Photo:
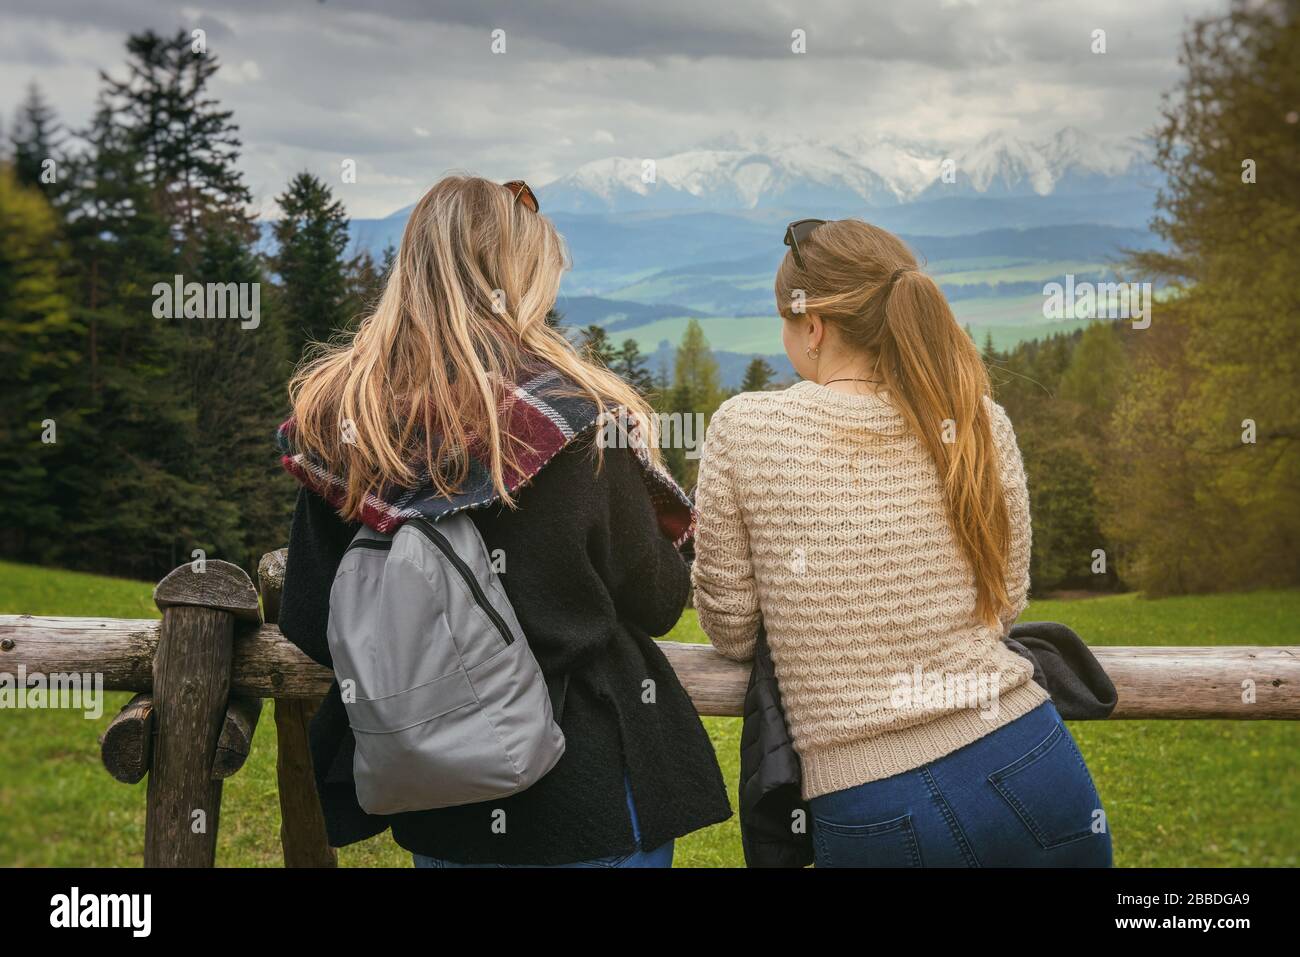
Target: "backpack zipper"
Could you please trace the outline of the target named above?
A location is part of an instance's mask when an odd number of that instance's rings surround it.
[[[391,540],[363,539],[357,539],[350,543],[345,550],[345,553],[355,548],[367,548],[377,550],[389,550],[391,547]]]
[[[409,523],[419,529],[444,555],[455,568],[469,587],[477,603],[489,617],[507,644],[513,644],[514,638],[505,620],[490,602],[468,565],[456,554],[452,545],[442,533],[436,529],[432,523],[425,519],[410,519]]]

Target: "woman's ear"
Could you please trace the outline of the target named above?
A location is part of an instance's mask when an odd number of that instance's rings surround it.
[[[816,351],[822,346],[826,331],[826,325],[819,315],[813,313],[807,313],[806,318],[808,325],[806,347]]]

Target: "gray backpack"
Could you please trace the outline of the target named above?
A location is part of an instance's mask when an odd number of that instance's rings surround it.
[[[566,748],[548,689],[474,523],[462,511],[437,521],[410,519],[391,536],[362,527],[345,551],[331,588],[327,638],[355,742],[353,772],[359,805],[370,814],[389,814],[467,804],[504,797],[530,787],[554,766]]]

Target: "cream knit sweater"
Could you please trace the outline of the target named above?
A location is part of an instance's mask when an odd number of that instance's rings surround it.
[[[696,495],[700,514],[693,577],[699,622],[720,654],[742,661],[752,658],[758,624],[764,622],[793,743],[801,758],[805,799],[897,774],[938,759],[1030,711],[1049,697],[1032,679],[1031,663],[1006,648],[1000,637],[1024,608],[1028,587],[1030,527],[1025,474],[1011,425],[1002,407],[988,401],[1013,531],[1007,586],[1014,605],[998,630],[976,620],[974,579],[949,526],[938,475],[928,452],[885,397],[844,394],[805,380],[784,391],[740,394],[724,403],[709,423]]]

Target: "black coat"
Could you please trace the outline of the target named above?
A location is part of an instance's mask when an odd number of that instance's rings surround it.
[[[506,558],[502,583],[549,685],[556,687],[568,679],[561,723],[567,750],[554,769],[528,790],[491,802],[386,816],[367,815],[357,803],[352,773],[353,735],[335,682],[311,724],[311,752],[330,844],[341,847],[391,828],[395,841],[406,850],[464,863],[559,864],[631,852],[635,846],[622,778],[626,767],[646,849],[730,817],[731,810],[710,739],[671,666],[653,639],[673,628],[687,599],[689,572],[679,553],[661,534],[642,473],[629,449],[605,448],[603,469],[596,473],[589,448],[575,442],[556,455],[517,496],[518,509],[490,506],[468,512],[490,551]],[[358,526],[341,521],[331,507],[311,491],[302,490],[293,520],[280,618],[283,634],[315,661],[330,665],[326,631],[330,587],[342,554]]]
[[[743,851],[748,867],[802,867],[812,863],[814,856],[808,805],[801,797],[801,766],[789,734],[764,629],[760,626],[745,702],[741,742],[739,810]],[[1086,644],[1067,626],[1047,621],[1014,624],[1006,645],[1034,663],[1033,679],[1047,690],[1061,716],[1067,720],[1107,718],[1117,703],[1116,689]]]
[[[813,862],[812,839],[804,839],[810,826],[807,805],[801,798],[801,764],[789,734],[764,628],[760,625],[749,681],[745,696],[741,743],[739,810],[743,853],[748,867],[803,867]],[[802,835],[795,828],[800,821],[804,830]]]

